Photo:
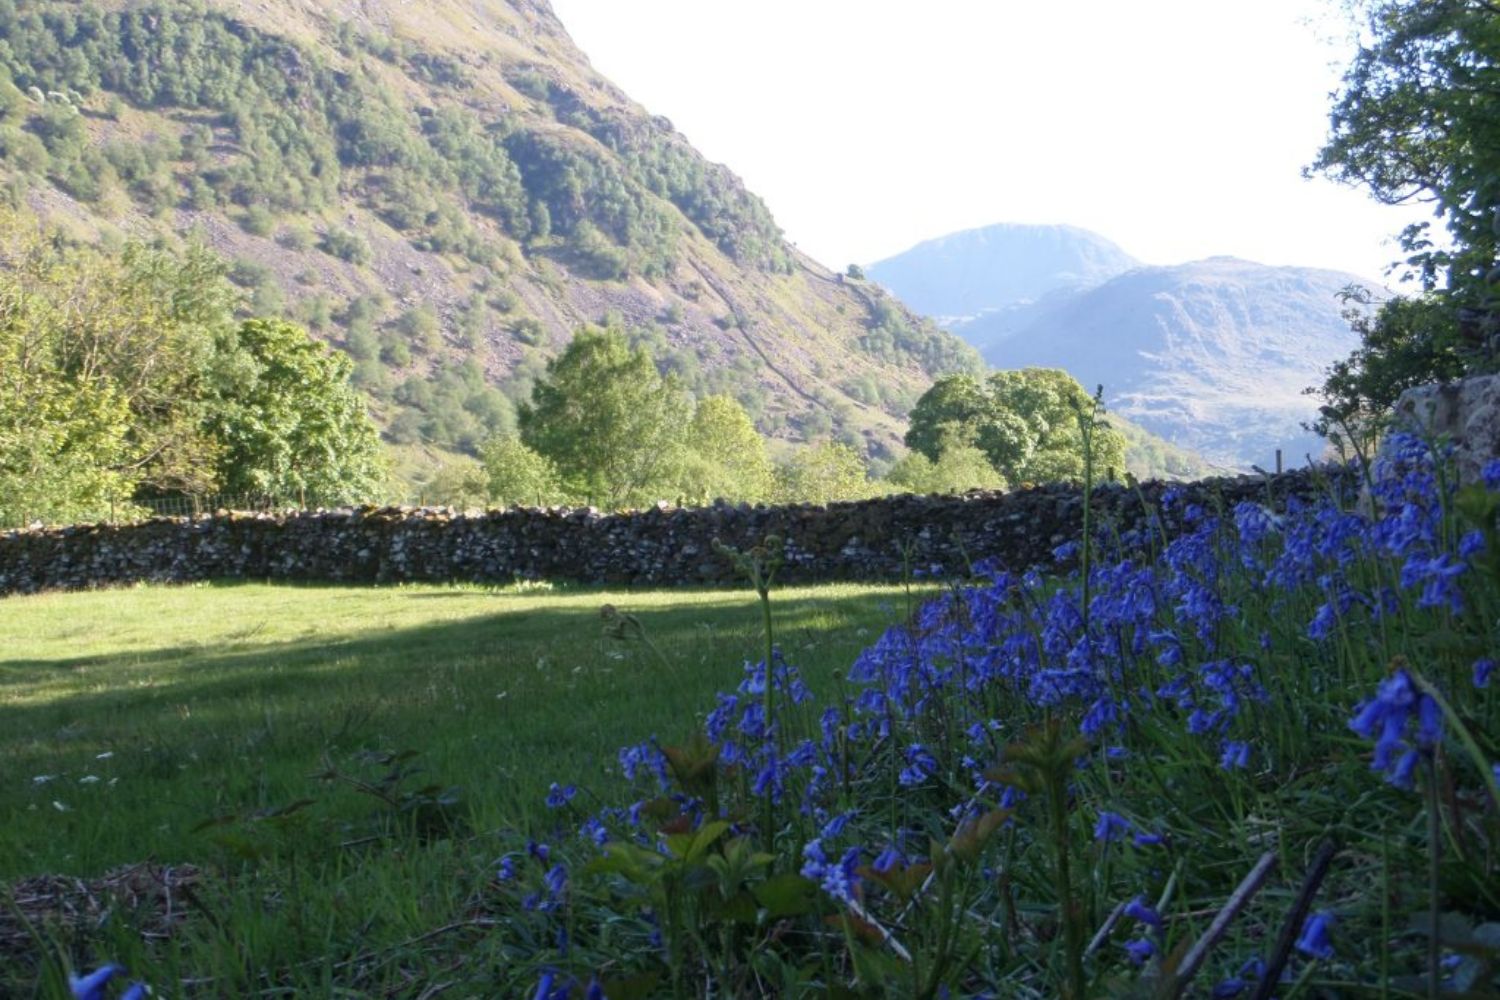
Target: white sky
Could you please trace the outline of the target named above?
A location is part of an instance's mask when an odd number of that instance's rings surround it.
[[[1266,263],[1332,267],[1378,278],[1397,252],[1389,238],[1424,212],[1379,206],[1361,191],[1300,177],[1326,134],[1329,95],[1352,48],[1343,21],[1327,0],[581,0],[553,0],[554,9],[596,68],[654,114],[666,115],[709,158],[729,164],[766,201],[791,240],[829,266],[872,262],[934,236],[996,222],[1068,223],[1097,231],[1148,263],[1172,263],[1228,253]]]

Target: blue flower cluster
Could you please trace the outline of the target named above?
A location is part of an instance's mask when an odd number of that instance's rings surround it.
[[[675,776],[664,749],[651,740],[619,751],[620,770],[648,796],[626,810],[607,810],[583,820],[578,836],[595,845],[622,839],[667,854],[666,840],[643,817],[664,800],[689,829],[714,818],[772,850],[790,841],[802,851],[797,870],[833,900],[855,907],[870,881],[936,850],[942,824],[958,828],[986,810],[1019,807],[1036,788],[987,776],[987,769],[1034,721],[1069,718],[1088,742],[1075,766],[1111,776],[1088,785],[1096,852],[1127,842],[1143,849],[1169,843],[1167,818],[1111,800],[1137,758],[1172,754],[1175,766],[1200,766],[1242,788],[1282,764],[1262,722],[1271,711],[1299,719],[1309,680],[1286,662],[1336,658],[1342,645],[1374,649],[1383,628],[1417,617],[1450,624],[1473,605],[1465,590],[1487,545],[1483,532],[1456,533],[1445,510],[1431,448],[1398,434],[1381,460],[1365,508],[1350,494],[1269,506],[1246,502],[1224,511],[1186,503],[1171,490],[1143,528],[1122,534],[1103,524],[1085,561],[1078,559],[1084,539],[1054,553],[1064,569],[1050,579],[981,561],[967,583],[920,607],[911,622],[889,629],[859,655],[846,677],[853,689],[837,703],[818,709],[797,670],[775,650],[769,662],[747,663],[737,689],[718,694],[701,734],[722,774],[737,776],[738,805],[719,801]],[[1443,712],[1408,670],[1396,668],[1353,713],[1348,727],[1376,744],[1372,766],[1396,786],[1409,787],[1417,761],[1443,739]],[[1124,947],[1129,962],[1147,963],[1163,946],[1163,917],[1138,896],[1124,911],[1141,929]],[[1310,919],[1296,945],[1307,957],[1330,958],[1330,914]],[[549,866],[530,904],[540,911],[559,904],[569,889],[567,869]],[[900,796],[906,821],[879,822],[863,795]],[[1212,989],[1214,997],[1235,997],[1262,972],[1254,961]],[[1492,684],[1493,658],[1464,663],[1475,689]],[[1348,710],[1346,686],[1317,691],[1331,712]],[[559,810],[575,801],[573,785],[553,785],[545,804]],[[795,838],[764,827],[769,818],[801,825]],[[1500,491],[1500,460],[1485,468],[1485,485]],[[1357,668],[1353,684],[1373,684],[1368,668]],[[505,859],[500,877],[515,878],[515,861]],[[1254,621],[1241,611],[1242,602],[1258,608]],[[1069,794],[1085,797],[1081,781]]]

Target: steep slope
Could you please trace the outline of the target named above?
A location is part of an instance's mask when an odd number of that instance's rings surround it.
[[[966,320],[1060,292],[1090,288],[1139,265],[1129,254],[1102,236],[1080,228],[1060,225],[996,224],[928,240],[900,254],[871,265],[866,272],[916,310],[935,317],[950,328],[960,332]]]
[[[0,170],[11,196],[89,240],[190,234],[228,258],[254,312],[290,314],[350,353],[393,442],[466,449],[514,424],[513,405],[580,324],[607,320],[623,325],[698,392],[729,391],[744,402],[763,430],[792,441],[833,433],[882,455],[899,439],[905,412],[936,373],[978,367],[977,354],[871,285],[844,280],[788,246],[764,205],[727,168],[705,161],[663,118],[653,117],[593,71],[544,0],[113,0],[13,0],[0,6]]]
[[[1066,368],[1087,386],[1103,383],[1110,408],[1175,444],[1194,449],[1214,461],[1236,466],[1269,465],[1279,447],[1290,464],[1322,451],[1323,442],[1300,426],[1314,414],[1315,404],[1302,390],[1318,381],[1324,368],[1358,344],[1344,316],[1339,291],[1362,280],[1348,273],[1297,267],[1273,267],[1221,257],[1176,266],[1138,268],[1089,291],[1037,305],[1015,325],[1016,332],[992,342],[984,356],[999,368],[1041,365]],[[975,321],[973,333],[983,339],[987,320]]]

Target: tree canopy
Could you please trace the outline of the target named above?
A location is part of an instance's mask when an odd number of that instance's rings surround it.
[[[941,464],[945,453],[972,446],[981,451],[995,472],[1010,484],[1084,479],[1085,472],[1084,423],[1095,418],[1096,402],[1074,378],[1060,369],[1029,368],[994,372],[982,381],[964,373],[941,378],[919,399],[910,416],[906,444],[931,462]],[[1096,479],[1124,469],[1124,439],[1118,432],[1104,427],[1093,439],[1093,467]]]
[[[349,364],[286,323],[235,322],[236,294],[217,258],[204,249],[129,244],[117,253],[74,245],[26,218],[11,215],[0,223],[0,522],[76,520],[106,516],[114,507],[157,495],[232,492],[319,502],[368,499],[378,479],[378,440],[360,397],[347,384]]]
[[[1355,319],[1364,343],[1353,356],[1331,369],[1321,391],[1330,404],[1321,427],[1381,413],[1406,386],[1478,370],[1494,370],[1500,350],[1500,129],[1500,7],[1490,0],[1367,0],[1356,5],[1364,40],[1348,70],[1330,112],[1330,134],[1311,169],[1365,188],[1383,203],[1429,201],[1446,230],[1446,241],[1426,221],[1407,228],[1401,238],[1406,275],[1420,280],[1421,295],[1394,299],[1373,316]]]
[[[559,356],[547,364],[545,375],[534,384],[530,402],[517,408],[521,442],[555,464],[569,493],[612,507],[641,505],[676,493],[684,445],[684,433],[692,414],[691,401],[674,376],[661,376],[647,351],[631,348],[624,333],[611,328],[583,327]]]
[[[252,319],[239,324],[232,348],[236,353],[233,377],[223,380],[209,401],[209,426],[220,445],[219,485],[225,492],[300,500],[310,505],[347,504],[369,499],[380,489],[385,474],[377,433],[366,412],[363,398],[348,384],[352,365],[347,357],[311,340],[304,331],[284,321]]]

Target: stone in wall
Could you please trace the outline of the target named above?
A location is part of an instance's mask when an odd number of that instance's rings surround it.
[[[1455,461],[1460,482],[1465,484],[1479,482],[1481,469],[1485,463],[1500,456],[1500,374],[1472,376],[1451,382],[1423,385],[1402,392],[1393,409],[1393,426],[1431,440],[1446,436],[1456,446]]]

